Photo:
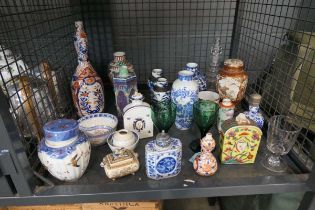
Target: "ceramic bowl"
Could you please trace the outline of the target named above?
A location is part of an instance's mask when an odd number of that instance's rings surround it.
[[[85,133],[91,143],[92,146],[96,146],[104,144],[111,134],[115,132],[117,127],[118,121],[117,117],[111,114],[105,113],[97,113],[95,114],[91,114],[83,117],[78,120],[80,130]]]
[[[132,138],[134,139],[132,144],[129,144],[130,140],[127,139],[121,139],[122,141],[121,141],[122,143],[118,146],[114,146],[113,142],[115,141],[113,140],[117,140],[117,134],[115,133],[120,132],[118,131],[114,133],[108,138],[107,142],[110,148],[113,152],[117,151],[119,149],[127,149],[133,151],[136,147],[139,141],[139,137],[137,133],[133,131],[127,131],[133,136]],[[129,143],[127,143],[124,145],[123,146],[123,142],[125,140]],[[125,130],[120,130],[120,131],[124,131]],[[130,138],[132,137],[127,137]],[[117,145],[117,143],[115,144]]]
[[[200,91],[198,94],[198,98],[201,100],[206,100],[213,101],[217,103],[219,103],[220,99],[220,97],[218,93],[211,91]]]

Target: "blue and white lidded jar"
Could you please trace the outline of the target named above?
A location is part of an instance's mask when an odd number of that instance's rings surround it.
[[[254,121],[259,128],[262,128],[264,123],[264,119],[263,115],[259,112],[259,107],[261,99],[262,98],[260,94],[252,94],[250,95],[249,104],[249,111],[245,111],[244,113],[246,117]]]
[[[91,148],[90,143],[87,138],[83,133],[79,133],[78,121],[70,119],[57,119],[49,122],[44,125],[44,139],[42,139],[38,146],[38,156],[41,162],[45,168],[49,171],[51,175],[60,180],[65,181],[74,181],[80,178],[84,173],[88,165],[90,158]]]
[[[163,70],[161,69],[153,69],[150,77],[147,82],[148,87],[150,91],[153,91],[153,88],[155,83],[158,79],[159,78],[163,76]]]
[[[171,93],[170,88],[168,84],[168,82],[166,78],[161,77],[160,79],[159,77],[154,85],[152,93],[153,93],[152,98],[152,99],[154,102],[158,102],[167,101],[171,99]]]
[[[207,89],[207,83],[206,78],[200,71],[198,67],[198,64],[196,63],[191,62],[186,64],[186,70],[193,72],[194,76],[193,75],[194,80],[197,80],[198,81],[199,91],[203,91]]]
[[[149,178],[157,180],[167,178],[173,177],[179,174],[181,170],[182,148],[182,144],[180,140],[175,138],[172,138],[167,134],[163,132],[158,134],[155,140],[148,142],[145,147],[145,155],[146,169],[146,173]]]
[[[172,102],[176,104],[176,117],[175,124],[177,128],[181,130],[185,130],[189,129],[192,125],[193,115],[193,105],[198,99],[198,90],[199,90],[197,81],[193,79],[193,74],[191,71],[183,70],[178,72],[178,77],[174,82],[172,87],[171,96]]]

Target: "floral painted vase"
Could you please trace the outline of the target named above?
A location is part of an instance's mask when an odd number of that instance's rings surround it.
[[[246,116],[248,118],[254,121],[259,128],[262,128],[264,123],[264,119],[263,115],[259,112],[259,106],[261,99],[261,95],[257,94],[252,94],[250,95],[249,104],[249,111],[244,112],[244,113]]]
[[[193,72],[194,76],[193,75],[194,80],[198,81],[199,91],[203,91],[207,89],[207,84],[205,76],[201,73],[198,67],[198,64],[196,63],[187,63],[186,66],[186,70]]]
[[[232,103],[230,99],[225,98],[225,99],[221,100],[223,101],[219,103],[219,107],[220,107],[218,112],[217,127],[219,132],[222,132],[222,123],[227,120],[233,118],[234,114],[235,105]]]
[[[132,64],[128,62],[127,58],[126,60],[125,52],[116,52],[112,55],[114,55],[114,59],[109,65],[109,71],[108,75],[111,81],[113,81],[114,74],[118,74],[119,72],[119,68],[122,66],[127,66],[128,72],[132,73],[134,72],[134,68]]]
[[[146,169],[146,173],[149,178],[157,180],[176,176],[180,173],[181,169],[182,148],[182,144],[180,140],[175,138],[171,138],[167,133],[163,132],[158,134],[155,140],[148,142],[145,147],[145,155]]]
[[[151,117],[151,111],[149,103],[143,102],[144,98],[142,94],[138,92],[135,92],[131,97],[131,103],[126,106],[123,110],[124,128],[130,131],[134,131],[135,132],[139,135],[140,139],[145,138],[152,137],[153,135],[153,123]]]
[[[171,99],[171,93],[170,88],[168,84],[168,82],[166,78],[160,77],[162,78],[158,78],[154,85],[152,93],[152,101],[154,102],[158,102],[167,101]]]
[[[222,164],[245,164],[254,163],[259,147],[262,135],[262,131],[257,127],[255,122],[249,119],[241,112],[236,118],[230,119],[222,123],[222,132],[220,138],[220,147],[221,151],[220,158]]]
[[[205,137],[201,139],[200,143],[201,147],[201,153],[198,155],[196,157],[193,164],[194,169],[199,175],[204,176],[210,176],[214,174],[217,171],[218,167],[217,161],[212,152],[215,147],[215,141],[213,138],[211,133],[207,133]]]
[[[172,102],[176,104],[176,115],[175,124],[177,128],[181,130],[185,130],[189,129],[192,125],[193,115],[193,105],[198,99],[198,90],[199,90],[197,81],[193,79],[193,72],[185,70],[181,71],[179,71],[178,76],[178,77],[174,82],[172,87],[171,96]]]
[[[44,130],[44,137],[41,141],[38,146],[38,156],[41,162],[50,173],[52,175],[56,178],[63,181],[74,181],[80,178],[84,173],[88,165],[90,159],[91,147],[89,142],[84,134],[79,133],[78,125],[77,121],[70,119],[60,119],[52,121],[45,124],[43,128]]]
[[[163,76],[163,70],[161,69],[153,69],[151,75],[148,80],[147,83],[147,85],[150,91],[152,91],[156,82],[157,82],[157,80]]]
[[[217,90],[219,94],[221,99],[228,98],[235,104],[237,104],[243,99],[248,81],[248,76],[244,69],[244,62],[238,59],[227,59],[224,63],[224,67],[220,70],[218,75],[217,78]]]
[[[84,33],[83,24],[80,20],[75,23],[76,28],[76,32],[74,38],[75,42],[75,46],[78,56],[78,65],[72,79],[71,87],[73,100],[79,116],[81,117],[90,114],[102,112],[104,108],[105,101],[104,97],[103,84],[101,79],[96,72],[88,60],[88,54],[87,37],[85,31]]]
[[[117,111],[119,116],[123,116],[123,110],[129,103],[130,96],[134,94],[138,90],[137,85],[137,78],[134,72],[130,73],[127,69],[127,66],[121,66],[119,70],[119,73],[114,75],[113,80],[114,91],[115,95],[116,105]]]

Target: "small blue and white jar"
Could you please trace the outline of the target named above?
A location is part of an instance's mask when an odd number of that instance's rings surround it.
[[[168,84],[168,82],[166,78],[161,77],[160,79],[159,77],[154,85],[152,93],[152,100],[155,102],[169,101],[171,98],[171,93],[170,88]]]
[[[155,140],[148,142],[145,147],[145,155],[146,169],[146,173],[149,178],[157,180],[167,178],[173,177],[179,174],[181,170],[182,148],[182,144],[180,140],[175,138],[172,138],[167,134],[163,132],[158,134]]]
[[[148,80],[147,83],[147,85],[150,91],[153,91],[153,88],[159,77],[160,79],[163,75],[163,70],[161,69],[153,69],[151,73],[151,75]]]
[[[259,112],[259,107],[261,100],[261,95],[259,94],[251,94],[249,100],[249,111],[245,111],[244,113],[246,117],[254,121],[256,124],[260,129],[263,127],[264,123],[264,119],[263,115]]]
[[[203,91],[207,90],[207,84],[206,77],[199,71],[198,64],[196,63],[191,62],[186,64],[186,70],[190,71],[194,73],[194,80],[197,80],[198,81],[199,91]]]
[[[177,128],[181,130],[185,130],[189,129],[192,125],[193,117],[193,105],[198,99],[198,94],[199,90],[197,81],[193,79],[193,72],[187,70],[183,70],[178,72],[178,77],[174,82],[172,87],[171,96],[172,102],[176,104],[176,117],[175,124]]]
[[[38,156],[41,162],[45,168],[49,171],[51,175],[60,180],[65,181],[74,181],[80,178],[84,173],[88,165],[90,159],[91,149],[90,143],[87,138],[83,133],[79,133],[79,128],[77,120],[67,119],[58,119],[47,123],[43,126],[45,137],[41,141],[38,146]]]

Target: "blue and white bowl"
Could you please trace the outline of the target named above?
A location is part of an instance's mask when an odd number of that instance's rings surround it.
[[[114,115],[107,113],[97,113],[95,114],[91,114],[83,117],[78,120],[79,125],[79,129],[86,135],[91,143],[92,146],[96,146],[103,145],[107,140],[112,133],[116,131],[118,120]]]

